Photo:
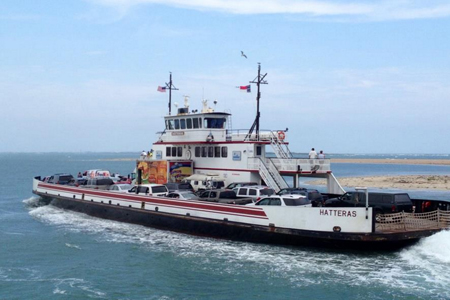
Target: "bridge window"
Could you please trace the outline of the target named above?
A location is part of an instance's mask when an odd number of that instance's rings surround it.
[[[186,119],[187,130],[188,129],[192,129],[192,120],[193,119],[190,118]]]
[[[202,128],[201,118],[193,118],[193,127],[194,129],[201,128]]]
[[[170,120],[166,120],[166,129],[171,130],[175,129],[174,128],[174,120],[172,119],[168,119]]]
[[[220,129],[224,128],[225,122],[225,118],[204,118],[204,128],[211,128]]]
[[[181,119],[180,122],[180,128],[182,129],[186,129],[186,120],[185,119]]]
[[[175,129],[180,129],[179,119],[175,119],[174,122],[175,120]]]

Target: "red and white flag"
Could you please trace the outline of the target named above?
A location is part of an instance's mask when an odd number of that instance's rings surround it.
[[[246,85],[248,86],[242,86],[236,87],[240,89],[240,91],[250,93],[251,91],[251,85]]]
[[[164,87],[158,86],[157,91],[160,92],[166,92],[166,87]]]

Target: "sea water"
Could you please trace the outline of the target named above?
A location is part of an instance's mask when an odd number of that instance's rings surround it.
[[[32,176],[44,176],[59,172],[77,173],[84,170],[100,168],[123,174],[131,173],[135,162],[121,159],[137,156],[131,153],[48,153],[43,154],[0,154],[0,256],[0,299],[450,299],[450,232],[444,231],[422,240],[417,244],[399,251],[367,253],[344,250],[336,251],[311,248],[273,246],[199,237],[90,217],[86,215],[40,204],[39,199],[31,193]],[[397,165],[393,170],[386,170],[384,165],[332,164],[336,176],[415,174],[450,174],[450,167]]]

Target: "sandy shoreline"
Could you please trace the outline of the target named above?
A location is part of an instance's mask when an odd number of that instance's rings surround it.
[[[331,163],[349,163],[372,164],[396,164],[425,165],[450,165],[450,159],[446,160],[447,159],[343,159],[335,158],[331,159]]]
[[[383,188],[410,189],[420,189],[441,190],[445,191],[450,189],[450,175],[403,175],[399,176],[374,176],[356,177],[338,178],[338,180],[343,187],[360,187]],[[315,185],[326,185],[326,180],[315,180],[308,182],[308,184]]]

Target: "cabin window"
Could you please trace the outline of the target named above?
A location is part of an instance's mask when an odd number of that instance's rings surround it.
[[[176,147],[172,147],[172,155],[170,156],[175,157],[177,155],[177,151]]]
[[[171,156],[171,147],[166,147],[166,156],[169,157]]]
[[[177,156],[180,157],[182,156],[182,147],[177,147]]]
[[[186,129],[186,120],[185,119],[181,119],[180,122],[180,128],[182,129]]]
[[[207,150],[206,146],[202,146],[202,157],[207,157]]]
[[[192,129],[192,120],[193,119],[190,118],[186,119],[187,130],[188,129]]]
[[[227,151],[228,153],[227,148],[228,147],[223,147],[221,148],[222,152],[222,157],[227,157]]]
[[[214,146],[214,157],[220,157],[220,147],[216,146],[215,148]]]
[[[198,118],[193,118],[193,127],[194,129],[199,128],[199,125]]]
[[[197,146],[196,148],[195,146],[195,157],[200,157],[201,155],[201,148]]]
[[[220,129],[224,128],[225,122],[225,118],[204,118],[204,128],[211,128]]]
[[[175,120],[175,129],[180,129],[179,119],[175,119],[174,122]]]
[[[254,196],[258,195],[257,194],[256,190],[254,189],[249,189],[249,195]]]
[[[201,118],[198,118],[199,128],[202,128],[202,122]]]
[[[210,146],[208,148],[208,157],[214,157],[214,147]]]

